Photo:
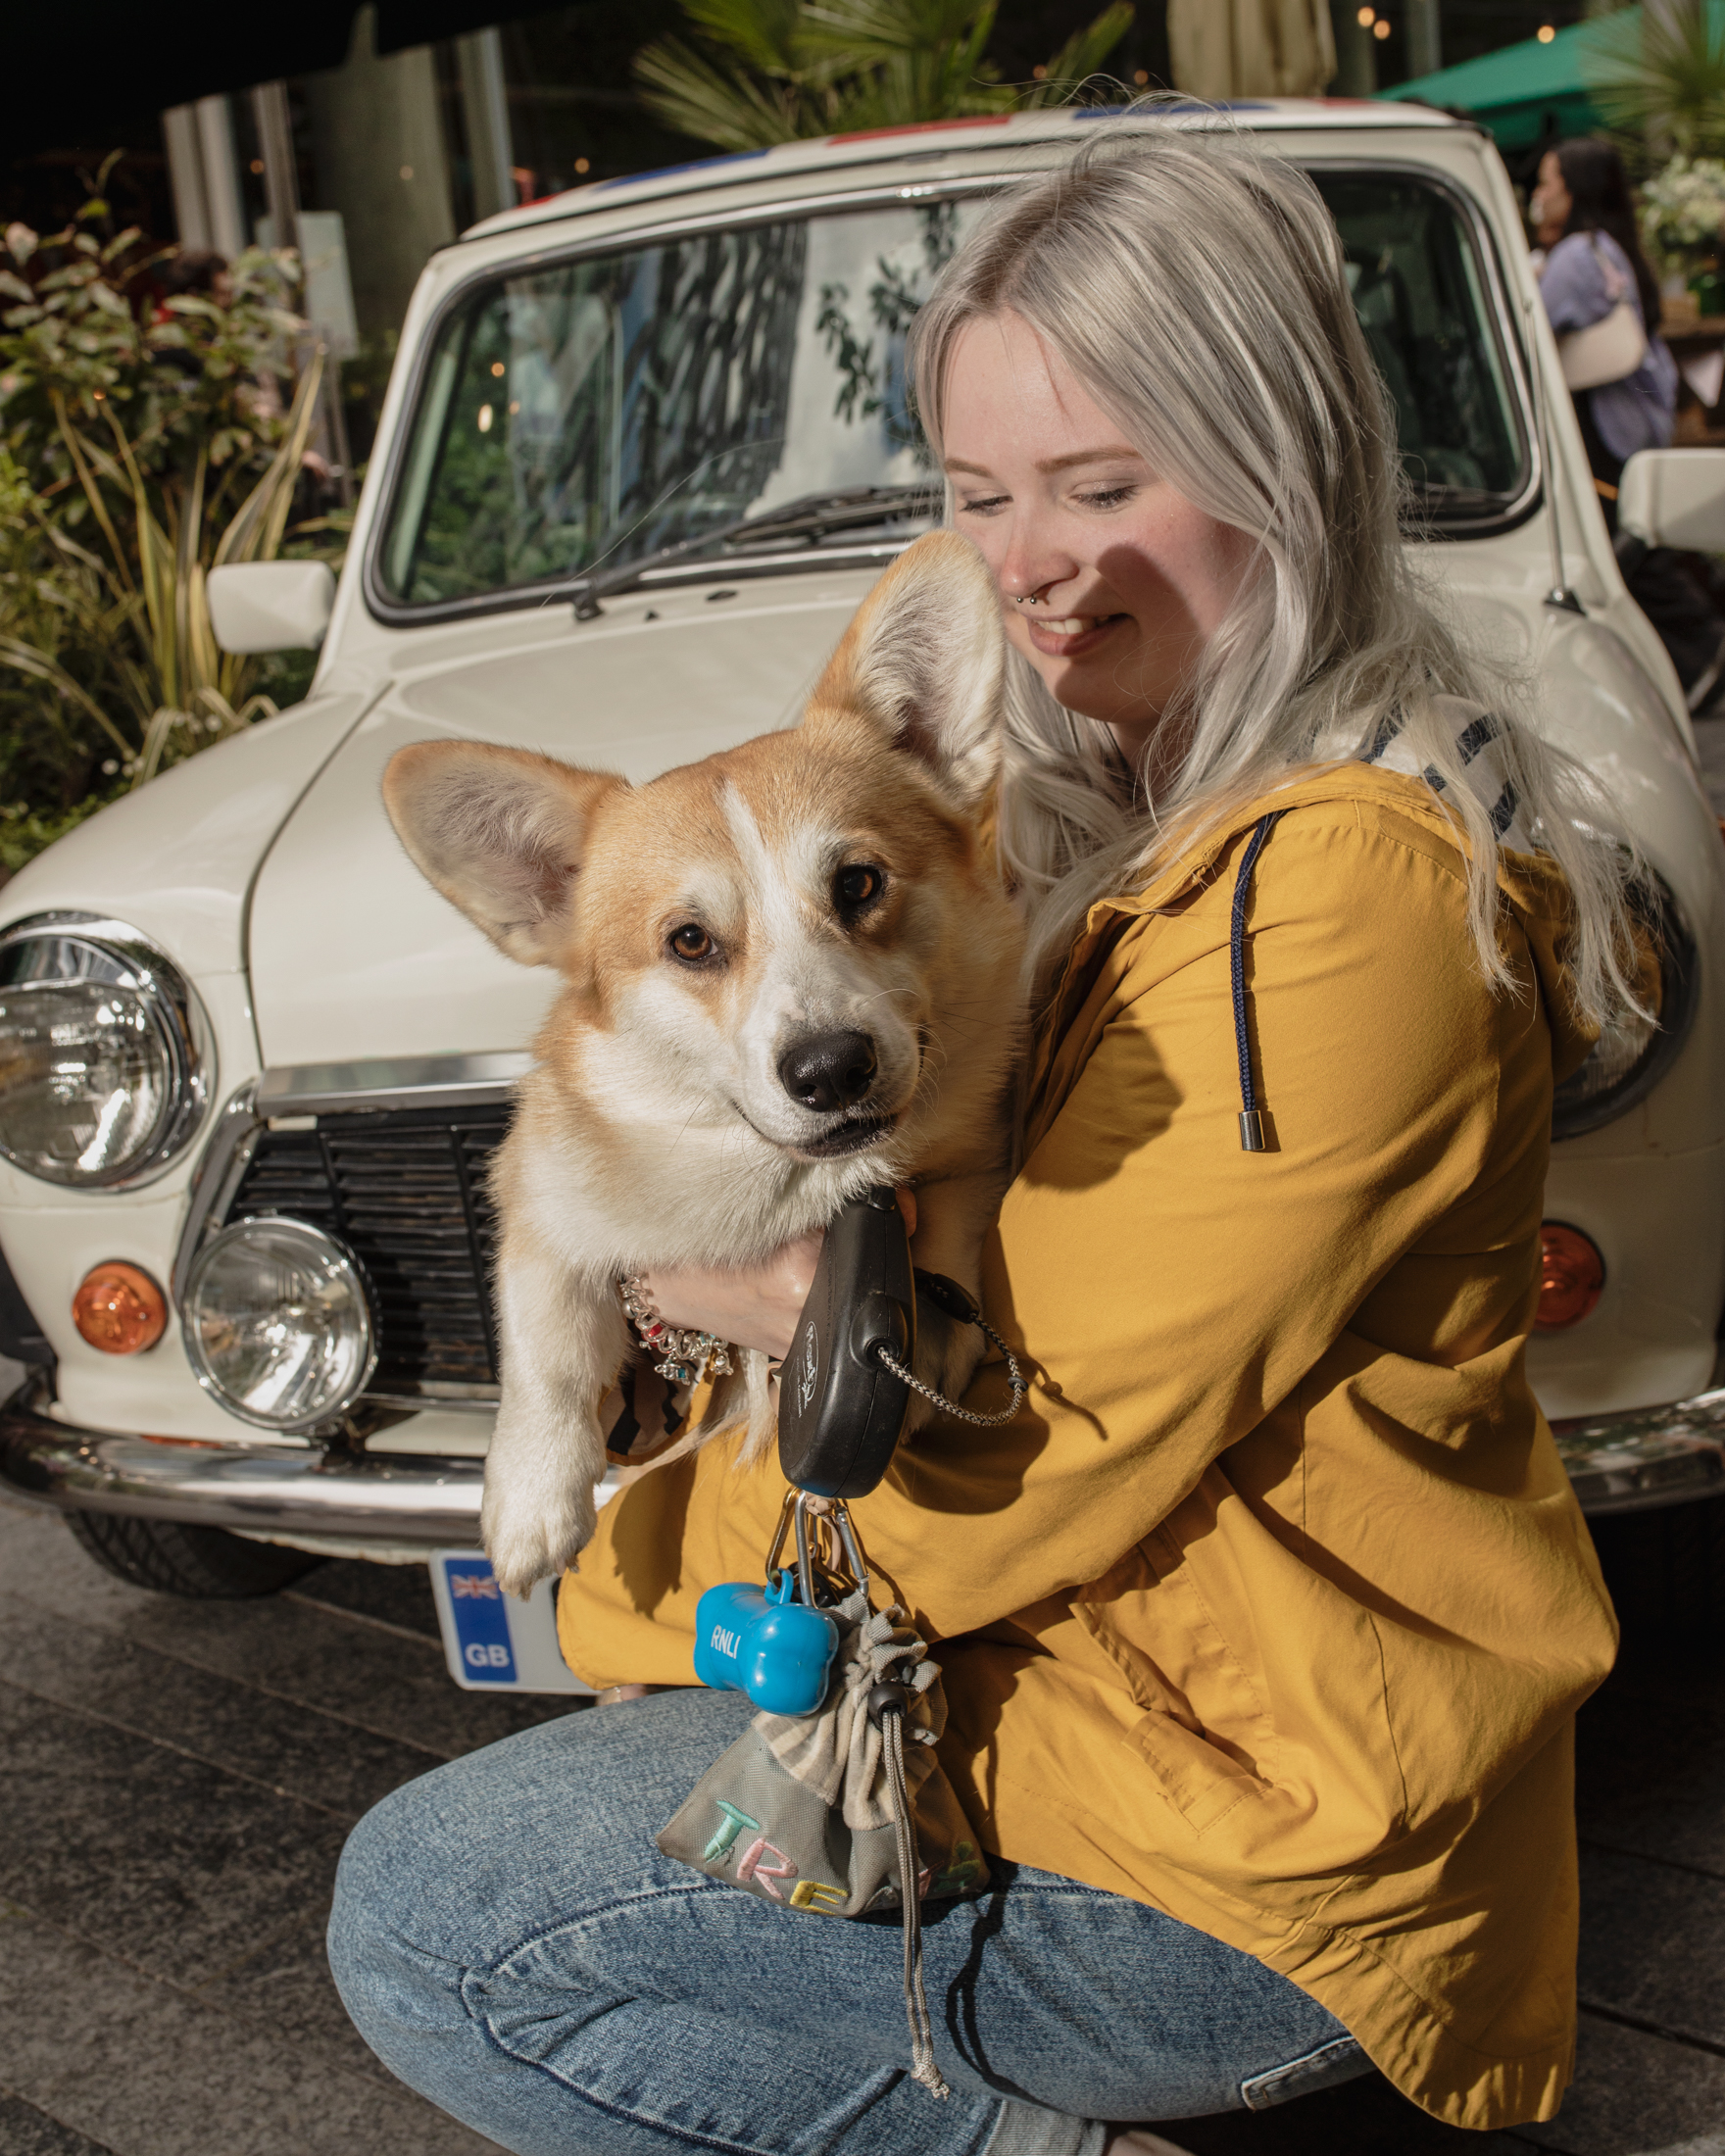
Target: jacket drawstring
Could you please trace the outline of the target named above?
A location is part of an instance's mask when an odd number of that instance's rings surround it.
[[[1230,967],[1236,1042],[1243,1107],[1238,1119],[1242,1150],[1252,1153],[1267,1151],[1263,1120],[1252,1067],[1244,972],[1244,945],[1246,908],[1252,876],[1263,846],[1281,811],[1273,811],[1257,821],[1238,868],[1232,906],[1230,939]]]

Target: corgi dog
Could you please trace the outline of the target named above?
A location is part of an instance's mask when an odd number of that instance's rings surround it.
[[[484,1478],[482,1539],[500,1585],[518,1596],[573,1562],[596,1530],[595,1487],[606,1467],[599,1404],[637,1344],[619,1298],[619,1280],[657,1267],[751,1264],[824,1223],[870,1185],[915,1184],[918,1262],[979,1292],[980,1249],[1010,1173],[1012,1092],[1023,1033],[1022,926],[980,827],[1001,774],[1005,643],[995,581],[969,542],[945,530],[916,540],[875,584],[823,672],[798,724],[637,785],[525,751],[449,740],[400,749],[384,773],[384,803],[407,852],[427,879],[514,960],[554,966],[564,977],[491,1175],[501,1233],[496,1274],[502,1395]],[[750,1425],[746,1456],[758,1456],[774,1432],[767,1357],[746,1352],[697,1435]],[[981,1354],[973,1327],[919,1326],[916,1375],[950,1395],[962,1391]]]

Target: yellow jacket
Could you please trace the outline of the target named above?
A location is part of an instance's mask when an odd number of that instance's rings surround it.
[[[1476,968],[1454,828],[1421,781],[1356,764],[1313,775],[1257,803],[1139,896],[1096,905],[1039,1037],[1025,1156],[985,1259],[988,1315],[1035,1369],[1030,1401],[1005,1432],[939,1424],[903,1449],[886,1483],[853,1508],[874,1572],[939,1641],[952,1721],[941,1756],[988,1849],[1154,1905],[1277,1967],[1338,2016],[1401,2090],[1443,2120],[1482,2130],[1552,2115],[1572,2070],[1577,1896],[1571,1792],[1573,1713],[1611,1665],[1615,1626],[1584,1525],[1525,1374],[1553,1082],[1585,1054],[1554,956],[1567,906],[1558,872],[1527,855],[1504,858],[1501,939],[1518,992],[1492,994]],[[565,1653],[589,1682],[690,1683],[694,1602],[709,1584],[759,1576],[784,1486],[773,1465],[741,1475],[722,1443],[621,1492],[559,1602]],[[1283,809],[1252,879],[1248,971],[1256,1066],[1274,1150],[1244,1153],[1229,971],[1229,909],[1247,832],[1268,808]],[[1007,1397],[999,1362],[978,1373],[972,1406]]]

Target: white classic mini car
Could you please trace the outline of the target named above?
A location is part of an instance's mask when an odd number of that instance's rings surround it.
[[[402,743],[452,735],[529,745],[641,779],[785,722],[874,575],[935,513],[904,389],[903,331],[956,242],[1001,185],[1060,159],[1107,115],[1076,109],[836,137],[590,187],[488,221],[431,260],[415,295],[343,576],[287,563],[218,570],[210,594],[222,642],[251,652],[322,642],[308,700],[166,774],[59,843],[0,894],[0,1349],[28,1368],[0,1424],[3,1486],[66,1508],[87,1547],[125,1576],[183,1593],[268,1592],[320,1550],[400,1556],[472,1543],[497,1382],[485,1169],[554,978],[507,962],[413,869],[383,816],[378,777]],[[1669,923],[1659,1024],[1613,1031],[1557,1096],[1535,1380],[1591,1510],[1635,1508],[1725,1491],[1725,1392],[1712,1392],[1725,1275],[1725,864],[1676,675],[1621,580],[1531,274],[1514,196],[1490,140],[1472,126],[1404,106],[1277,102],[1232,115],[1311,172],[1338,220],[1358,313],[1395,399],[1420,518],[1409,539],[1478,637],[1536,680],[1549,731],[1603,777],[1663,883]],[[1647,542],[1725,547],[1725,457],[1675,450],[1631,462],[1620,525]],[[1127,125],[1208,124],[1177,111]]]

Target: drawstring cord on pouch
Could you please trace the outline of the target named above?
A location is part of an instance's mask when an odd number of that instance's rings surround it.
[[[1244,968],[1245,916],[1252,877],[1266,839],[1282,811],[1274,811],[1262,817],[1255,827],[1239,865],[1233,897],[1230,929],[1230,974],[1242,1104],[1239,1120],[1241,1150],[1254,1153],[1268,1151],[1263,1119],[1252,1066]]]
[[[913,1818],[907,1787],[903,1749],[908,1693],[905,1686],[888,1679],[874,1687],[867,1703],[868,1713],[882,1737],[896,1836],[902,1898],[904,1954],[903,1988],[911,2037],[912,2078],[941,2100],[951,2093],[935,2058],[924,1982],[920,1915],[920,1869]]]

